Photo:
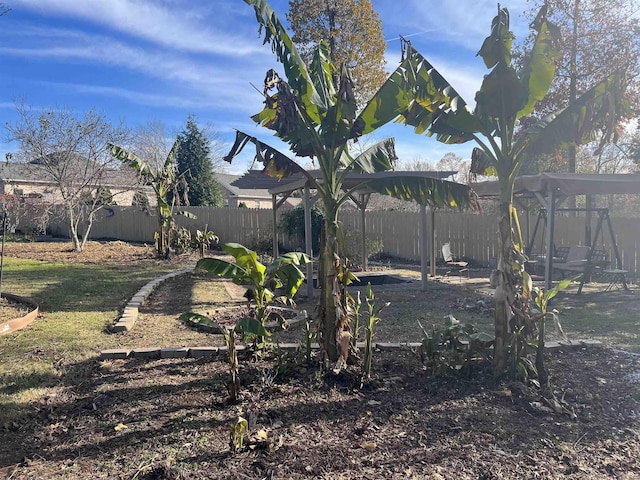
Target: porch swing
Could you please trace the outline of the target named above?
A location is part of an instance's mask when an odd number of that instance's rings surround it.
[[[570,272],[581,273],[581,281],[577,294],[581,293],[585,282],[589,281],[592,275],[599,275],[610,282],[606,290],[610,290],[616,285],[620,285],[624,290],[629,291],[626,279],[626,271],[621,269],[622,263],[609,213],[609,208],[556,208],[555,212],[574,212],[597,213],[598,217],[595,232],[591,232],[590,216],[585,225],[585,237],[588,243],[584,259],[580,260],[573,259],[574,264],[566,266],[572,262],[572,249],[584,248],[586,247],[570,247],[566,246],[556,247],[554,241],[549,249],[552,253],[554,266],[553,271],[560,271],[563,275]],[[544,208],[539,210],[537,219],[529,242],[525,250],[526,255],[530,257],[538,230],[541,226],[543,239],[547,225],[547,212]],[[605,221],[616,263],[615,267],[609,262],[608,253],[604,248],[604,232],[603,225]],[[601,249],[594,248],[599,236]],[[539,260],[545,257],[541,255],[533,256]]]

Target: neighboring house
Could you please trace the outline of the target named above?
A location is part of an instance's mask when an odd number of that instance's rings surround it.
[[[56,204],[61,202],[61,194],[56,183],[50,180],[41,166],[36,162],[23,163],[19,162],[7,162],[0,164],[0,194],[16,195],[24,199],[37,199],[46,204]],[[130,171],[118,170],[108,170],[108,177],[102,183],[102,187],[112,195],[114,203],[121,206],[131,206],[137,192],[146,196],[151,204],[155,204],[155,196],[151,187],[132,184],[132,180],[136,175]]]
[[[216,173],[215,177],[222,188],[225,206],[232,207],[238,207],[242,204],[248,208],[253,208],[272,209],[272,196],[266,188],[256,188],[252,185],[242,186],[238,186],[238,180],[244,177],[244,175],[237,175]],[[292,208],[302,202],[300,198],[288,198],[281,208]]]

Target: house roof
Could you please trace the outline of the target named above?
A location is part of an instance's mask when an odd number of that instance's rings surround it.
[[[28,183],[53,184],[55,183],[42,164],[37,162],[5,162],[0,165],[0,181],[16,183]],[[104,185],[108,187],[123,187],[130,186],[132,182],[132,170],[126,168],[121,170],[112,169],[108,169],[103,172],[105,180]]]

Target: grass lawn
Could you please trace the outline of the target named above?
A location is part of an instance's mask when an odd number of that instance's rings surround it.
[[[41,396],[50,394],[71,364],[96,356],[100,350],[119,346],[118,337],[108,333],[106,327],[114,322],[120,310],[137,290],[150,280],[162,274],[176,269],[175,265],[152,262],[141,262],[135,265],[115,265],[107,263],[59,263],[8,257],[4,260],[3,291],[34,299],[40,305],[40,313],[36,322],[23,330],[0,337],[0,420],[6,422],[16,411],[27,407],[28,403]]]

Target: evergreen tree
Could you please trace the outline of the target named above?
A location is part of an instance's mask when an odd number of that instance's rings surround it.
[[[180,198],[184,198],[185,192],[191,206],[222,206],[223,200],[221,188],[214,176],[210,154],[209,141],[198,127],[194,116],[189,116],[184,130],[178,135],[177,139],[179,144],[176,157],[177,176],[184,175],[187,191],[183,192],[185,187],[179,187]]]

